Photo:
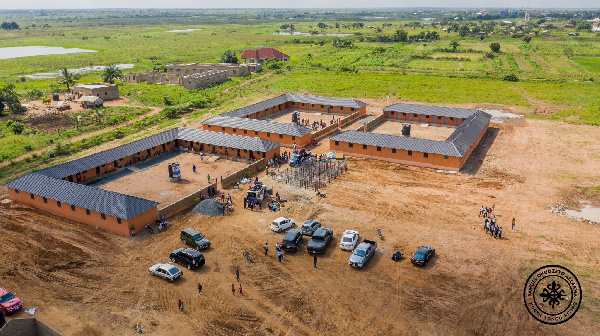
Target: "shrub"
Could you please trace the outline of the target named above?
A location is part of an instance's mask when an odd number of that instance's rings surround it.
[[[10,126],[11,131],[15,134],[20,134],[25,130],[26,126],[25,124],[17,122],[13,122]],[[7,123],[8,125],[8,122]]]
[[[500,51],[501,46],[500,43],[496,42],[491,42],[489,46],[493,53],[494,52],[499,53]]]
[[[516,75],[512,74],[507,74],[509,75],[505,75],[503,78],[504,81],[517,82],[519,81],[519,79]]]

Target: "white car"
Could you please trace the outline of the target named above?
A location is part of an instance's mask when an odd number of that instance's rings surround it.
[[[170,283],[183,274],[181,270],[175,266],[168,264],[161,264],[159,263],[149,268],[149,272],[151,275],[161,277],[165,279]]]
[[[359,232],[354,230],[346,230],[343,235],[340,244],[340,248],[344,250],[348,250],[352,251],[355,247],[358,242],[359,238]]]
[[[276,219],[272,222],[272,223],[270,227],[271,230],[277,232],[281,232],[289,228],[297,226],[294,220],[287,218],[281,217]]]

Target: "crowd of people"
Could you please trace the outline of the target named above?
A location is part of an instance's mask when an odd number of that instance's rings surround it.
[[[480,208],[479,217],[484,217],[484,227],[485,233],[490,235],[495,238],[502,239],[502,235],[504,230],[503,228],[499,226],[497,217],[494,213],[495,208],[495,204],[490,208],[482,206]],[[515,230],[515,217],[512,220],[512,229]]]

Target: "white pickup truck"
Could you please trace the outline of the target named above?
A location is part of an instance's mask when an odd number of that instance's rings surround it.
[[[257,186],[253,188],[252,188],[245,193],[245,198],[248,199],[255,199],[259,201],[261,203],[266,196],[267,190],[267,186],[263,184],[259,185],[261,186]]]

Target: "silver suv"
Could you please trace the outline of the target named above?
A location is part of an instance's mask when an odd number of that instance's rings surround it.
[[[370,259],[374,255],[377,245],[376,241],[365,240],[358,245],[349,259],[348,264],[354,267],[358,267],[362,268]]]

